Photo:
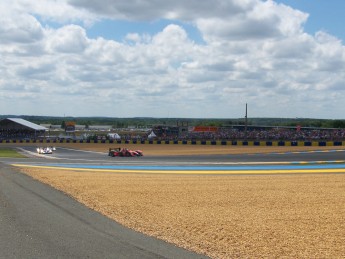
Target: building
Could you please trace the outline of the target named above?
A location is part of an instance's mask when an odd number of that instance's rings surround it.
[[[0,121],[0,139],[29,139],[36,138],[45,134],[47,128],[28,121],[20,118],[7,118]]]

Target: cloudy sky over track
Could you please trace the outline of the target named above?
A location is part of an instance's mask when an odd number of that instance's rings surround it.
[[[1,0],[0,6],[0,114],[27,115],[136,117],[167,117],[238,118],[244,116],[246,102],[249,117],[275,117],[292,118],[296,117],[345,119],[345,37],[343,28],[344,20],[342,12],[345,8],[345,0],[324,1],[296,0],[265,1],[261,0],[146,0],[59,0]]]

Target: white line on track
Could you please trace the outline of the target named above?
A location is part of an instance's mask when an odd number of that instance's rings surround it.
[[[188,161],[190,162],[172,161],[173,162],[166,161],[162,162],[152,161],[121,161],[107,162],[103,160],[97,160],[75,159],[62,159],[64,160],[71,161],[63,164],[69,165],[68,164],[72,165],[77,164],[81,162],[88,162],[83,164],[94,165],[99,165],[100,163],[103,165],[128,165],[130,164],[136,166],[154,165],[157,166],[167,166],[171,165],[178,166],[185,166],[183,165],[193,166],[197,165],[199,166],[226,165],[230,166],[243,165],[290,165],[295,164],[295,165],[318,164],[326,164],[345,163],[345,161],[322,161],[300,162],[201,162],[203,163],[198,162],[194,162]],[[20,163],[17,164],[48,164],[45,162],[26,162]],[[60,158],[55,158],[58,159]]]

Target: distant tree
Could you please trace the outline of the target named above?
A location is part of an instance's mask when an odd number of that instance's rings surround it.
[[[335,120],[333,123],[333,127],[336,128],[345,128],[345,121],[343,120]]]
[[[62,121],[61,126],[62,129],[65,129],[66,125],[65,121]]]
[[[90,120],[87,120],[85,123],[85,129],[89,129],[89,126],[92,124]]]
[[[116,124],[115,128],[124,128],[124,126],[125,126],[123,122],[119,121],[117,121]]]
[[[314,127],[321,127],[322,126],[322,122],[319,120],[315,120],[317,121],[314,121],[310,124]]]

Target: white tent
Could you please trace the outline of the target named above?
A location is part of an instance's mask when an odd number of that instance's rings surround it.
[[[148,136],[149,139],[155,138],[156,136],[156,135],[152,130],[151,132]]]
[[[114,140],[114,139],[118,140],[121,139],[120,135],[117,133],[109,133],[107,134],[109,138]]]

